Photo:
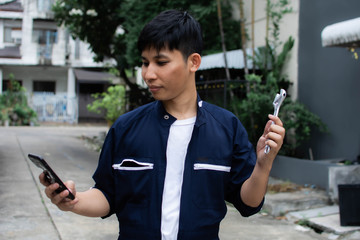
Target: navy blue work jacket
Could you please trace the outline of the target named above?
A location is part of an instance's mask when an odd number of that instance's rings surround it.
[[[119,221],[120,234],[118,239],[125,240],[161,240],[161,216],[162,202],[166,165],[166,150],[170,126],[176,119],[166,112],[160,101],[156,101],[133,110],[119,117],[109,131],[101,151],[98,167],[93,176],[95,187],[103,192],[110,205],[110,215],[115,213]],[[218,240],[219,223],[225,216],[227,209],[225,200],[233,204],[243,216],[249,216],[259,211],[262,205],[256,208],[249,207],[242,202],[240,196],[240,189],[243,183],[252,173],[256,160],[256,155],[244,128],[238,119],[230,112],[214,105],[201,101],[198,97],[198,107],[196,120],[185,161],[181,201],[178,240]]]

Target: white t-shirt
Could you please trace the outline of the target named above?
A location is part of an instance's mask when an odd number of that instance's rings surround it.
[[[167,156],[166,172],[164,186],[162,208],[161,228],[162,240],[176,240],[177,238],[179,223],[180,203],[184,169],[185,158],[187,153],[187,149],[192,135],[193,129],[196,119],[196,117],[175,121],[170,128],[167,147],[166,158]]]

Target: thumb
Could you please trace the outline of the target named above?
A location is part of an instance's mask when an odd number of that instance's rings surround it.
[[[68,181],[64,183],[68,189],[69,189],[74,196],[76,195],[75,183],[74,182],[70,180],[71,181]]]

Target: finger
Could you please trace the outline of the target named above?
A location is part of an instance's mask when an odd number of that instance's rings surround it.
[[[273,123],[270,119],[266,124],[264,129],[263,136],[264,136],[269,133],[270,129],[270,128]]]
[[[283,138],[285,135],[285,128],[284,128],[281,126],[273,124],[273,125],[270,126],[269,133],[271,132],[281,135]]]
[[[56,205],[58,205],[62,202],[66,202],[67,200],[66,196],[67,197],[69,193],[69,191],[67,190],[63,190],[65,191],[60,192],[62,193],[56,194],[51,198],[51,202]]]
[[[274,124],[278,125],[279,126],[283,126],[283,124],[279,117],[275,116],[271,114],[268,115],[268,116],[270,120],[274,122]]]
[[[57,183],[53,183],[55,184],[52,184],[46,187],[45,189],[45,193],[48,198],[52,199],[56,194],[55,190],[57,190],[59,188],[59,184]]]
[[[47,186],[50,184],[47,184],[45,180],[45,175],[43,171],[39,176],[39,180],[42,185]]]
[[[75,204],[79,202],[78,198],[76,198],[73,200],[67,199],[69,198],[64,198],[60,203],[60,204],[56,206],[60,207],[58,208],[64,211],[69,211],[74,208]]]
[[[75,183],[74,182],[70,180],[71,181],[67,181],[64,183],[69,190],[73,193],[77,192],[75,190]]]
[[[269,146],[271,150],[278,150],[281,146],[281,144],[279,144],[276,142],[270,139],[269,138],[266,142],[266,146],[267,145]]]
[[[42,172],[39,176],[40,183],[45,186],[49,186],[51,184],[47,179],[45,173],[46,172]]]
[[[277,133],[271,132],[269,132],[267,136],[267,139],[270,140],[271,140],[278,144],[282,144],[283,140],[283,136]]]

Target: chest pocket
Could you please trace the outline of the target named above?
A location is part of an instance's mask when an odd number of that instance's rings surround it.
[[[193,200],[198,208],[211,209],[221,209],[225,207],[225,203],[224,198],[226,185],[230,177],[230,173],[231,167],[223,164],[219,161],[211,161],[211,160],[205,163],[195,163],[193,167]]]
[[[120,164],[113,164],[112,167],[114,171],[115,175],[117,198],[118,199],[127,203],[139,205],[147,205],[149,200],[150,187],[151,181],[151,177],[153,174],[154,164],[151,162],[152,158],[127,158],[121,160]]]
[[[153,169],[153,163],[144,162],[140,162],[133,159],[124,159],[120,164],[116,164],[112,165],[112,166],[114,170],[133,171],[149,170]]]

